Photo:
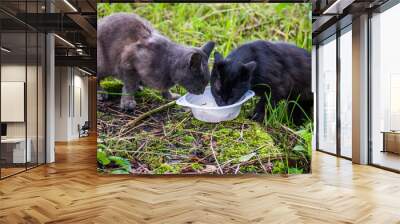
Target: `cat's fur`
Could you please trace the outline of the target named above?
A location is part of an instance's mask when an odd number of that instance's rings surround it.
[[[310,115],[313,103],[313,96],[311,90],[311,58],[310,53],[305,50],[290,44],[284,43],[276,43],[259,40],[240,46],[231,52],[225,59],[217,52],[215,52],[215,60],[211,75],[211,90],[217,104],[221,106],[232,104],[240,99],[247,90],[252,89],[261,98],[257,104],[254,112],[253,119],[260,121],[264,120],[265,114],[266,95],[271,94],[271,102],[274,107],[281,99],[296,100],[300,95],[298,102],[303,109]],[[303,117],[303,113],[296,106],[293,115],[293,119],[297,124]]]
[[[208,42],[202,48],[189,47],[177,44],[173,42],[153,29],[149,22],[134,14],[117,13],[107,17],[101,20],[98,25],[97,38],[97,62],[98,66],[97,70],[98,82],[104,77],[109,75],[114,76],[123,81],[123,95],[121,98],[121,108],[127,110],[133,110],[136,105],[136,103],[132,94],[139,88],[139,84],[154,88],[161,91],[163,96],[169,98],[175,97],[168,90],[176,84],[181,85],[190,92],[196,94],[202,94],[210,79],[210,73],[208,67],[208,59],[210,54],[214,47],[214,42]]]

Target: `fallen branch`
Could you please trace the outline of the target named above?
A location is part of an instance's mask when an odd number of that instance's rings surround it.
[[[210,142],[210,147],[212,151],[213,155],[214,158],[217,164],[219,170],[221,174],[224,174],[222,169],[220,165],[216,156],[216,154],[214,150],[213,143],[213,135],[211,135]]]
[[[257,159],[260,164],[260,165],[264,171],[264,172],[268,174],[268,172],[262,162],[259,156],[257,155],[256,154],[257,158]]]
[[[174,105],[175,105],[176,101],[172,101],[159,107],[142,114],[133,120],[129,122],[125,125],[123,126],[134,126],[139,122],[144,119],[150,116],[151,115],[164,110]]]
[[[234,174],[237,174],[238,173],[240,168],[240,164],[238,164],[235,170]]]

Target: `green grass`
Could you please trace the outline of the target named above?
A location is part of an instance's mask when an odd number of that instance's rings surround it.
[[[168,37],[175,42],[192,46],[200,46],[210,40],[216,41],[216,50],[226,56],[228,53],[241,44],[258,39],[274,41],[281,41],[293,43],[299,47],[311,50],[312,41],[311,36],[311,4],[307,3],[298,4],[280,3],[271,4],[259,3],[236,4],[232,3],[206,4],[152,3],[134,3],[130,4],[118,3],[109,4],[101,2],[98,6],[98,17],[101,18],[116,12],[133,12],[148,20],[160,33]]]

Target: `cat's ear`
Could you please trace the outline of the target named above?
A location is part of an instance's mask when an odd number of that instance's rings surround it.
[[[257,65],[258,64],[254,61],[252,61],[242,65],[241,79],[242,81],[246,81],[250,80],[250,78],[252,75]]]
[[[209,58],[210,55],[215,46],[215,42],[211,41],[209,41],[200,48],[207,56]]]
[[[218,63],[222,61],[223,60],[223,56],[218,52],[216,51],[214,54],[214,63]]]
[[[190,58],[190,64],[189,62],[190,68],[192,71],[196,71],[200,70],[201,67],[202,57],[200,53],[193,53]]]

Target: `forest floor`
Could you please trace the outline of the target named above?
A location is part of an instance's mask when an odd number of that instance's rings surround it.
[[[298,127],[289,124],[283,124],[278,122],[258,123],[248,119],[256,99],[251,100],[243,106],[239,117],[231,121],[221,122],[216,124],[203,122],[194,118],[190,110],[174,104],[134,124],[130,122],[144,113],[169,103],[154,91],[147,89],[136,93],[137,108],[131,113],[124,112],[119,109],[119,97],[114,95],[112,100],[98,103],[98,168],[100,172],[108,173],[157,174],[233,174],[256,173],[279,174],[294,174],[310,172],[311,156],[311,124]]]

